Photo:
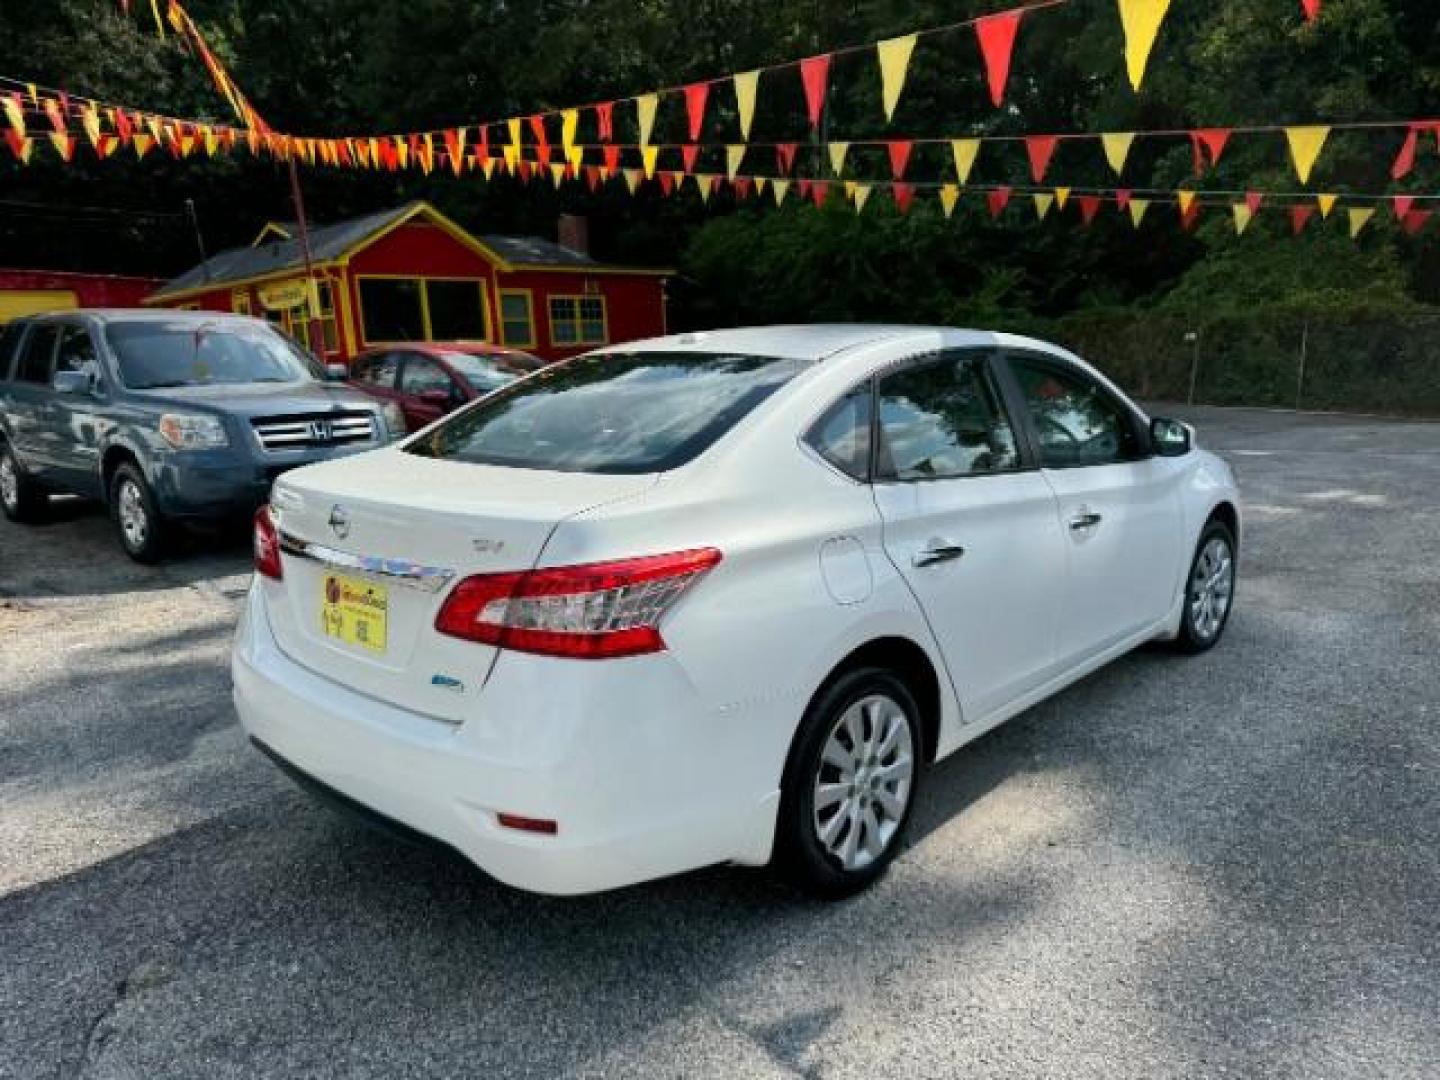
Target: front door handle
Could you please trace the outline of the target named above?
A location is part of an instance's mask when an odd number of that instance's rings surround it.
[[[1086,511],[1082,511],[1070,519],[1069,526],[1072,531],[1080,531],[1094,527],[1100,524],[1103,519],[1102,514]]]
[[[932,540],[926,548],[914,554],[912,558],[913,565],[917,568],[922,568],[960,559],[965,553],[965,548],[961,545],[939,540]]]

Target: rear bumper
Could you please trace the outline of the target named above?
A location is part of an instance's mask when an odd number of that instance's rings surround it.
[[[610,665],[506,655],[479,698],[494,724],[477,717],[457,726],[420,716],[350,690],[296,663],[281,652],[268,626],[261,590],[254,588],[237,633],[232,662],[235,704],[246,732],[296,771],[393,822],[454,847],[487,873],[517,888],[556,895],[596,892],[723,862],[763,864],[770,858],[782,761],[756,762],[746,756],[726,718],[688,713],[683,698],[659,681],[671,707],[657,709]],[[556,821],[555,836],[521,832],[499,825],[499,813]],[[570,664],[567,689],[545,692],[547,677],[536,665]],[[725,761],[738,755],[750,765],[727,769]]]

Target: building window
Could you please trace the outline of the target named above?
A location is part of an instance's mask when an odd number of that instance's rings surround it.
[[[606,344],[608,340],[606,310],[604,297],[596,295],[580,296],[553,296],[549,298],[550,331],[551,341],[553,345],[597,345]]]
[[[316,282],[317,315],[321,322],[324,350],[328,353],[339,352],[338,326],[335,312],[332,285],[327,279]]]
[[[502,290],[500,295],[503,344],[528,349],[536,344],[531,292],[527,290]]]
[[[358,282],[363,338],[368,343],[395,343],[413,341],[489,341],[489,324],[484,279],[438,279],[359,277]]]
[[[252,315],[251,297],[248,288],[234,289],[231,295],[232,313],[248,316]]]

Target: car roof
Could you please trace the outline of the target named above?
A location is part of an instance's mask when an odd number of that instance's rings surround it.
[[[188,321],[211,323],[222,321],[241,321],[250,322],[261,321],[249,316],[217,311],[158,308],[78,308],[33,314],[25,317],[28,321],[41,321],[49,319],[80,316],[105,321],[123,320],[130,321],[167,322]]]
[[[382,346],[371,346],[362,351],[361,356],[394,351],[413,351],[436,356],[448,353],[462,353],[480,356],[529,356],[524,351],[506,346],[484,342],[405,342]]]
[[[977,344],[993,341],[993,334],[981,331],[961,331],[949,328],[908,325],[828,324],[802,324],[696,331],[614,346],[598,351],[602,353],[663,351],[737,354],[774,357],[815,362],[859,346],[901,342],[908,338],[932,337],[939,332],[951,337],[973,335]]]

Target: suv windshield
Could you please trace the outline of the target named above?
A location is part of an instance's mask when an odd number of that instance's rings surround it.
[[[227,320],[136,320],[109,322],[105,328],[106,339],[117,360],[121,381],[129,389],[140,389],[241,383],[292,383],[315,380],[320,376],[313,362],[290,340],[264,324]]]
[[[646,473],[673,469],[695,458],[807,365],[802,361],[755,356],[649,352],[581,357],[504,388],[444,422],[406,448],[407,452],[430,457],[542,470],[605,473]]]
[[[524,354],[503,354],[481,355],[446,351],[442,356],[465,380],[477,392],[485,393],[499,388],[538,368],[539,361]]]

